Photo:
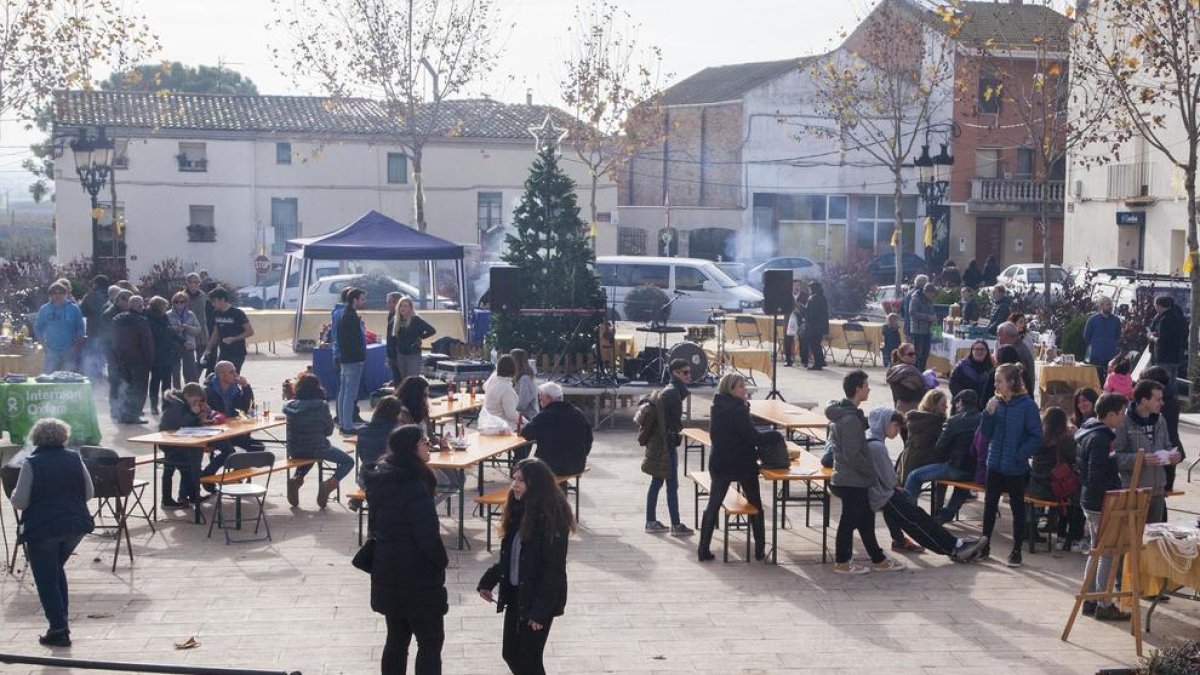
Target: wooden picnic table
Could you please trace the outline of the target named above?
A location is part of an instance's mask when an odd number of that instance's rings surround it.
[[[258,418],[242,421],[233,419],[211,428],[221,429],[220,433],[207,436],[193,436],[179,435],[175,432],[157,432],[129,438],[128,442],[153,445],[153,477],[152,484],[153,504],[151,508],[152,518],[157,521],[159,500],[158,491],[158,453],[161,445],[194,449],[199,452],[204,452],[211,444],[244,436],[248,436],[256,432],[279,427],[286,424],[285,420]],[[194,522],[198,524],[202,521],[200,501],[193,504],[194,514]]]
[[[824,434],[829,422],[821,415],[805,408],[774,399],[750,400],[750,411],[752,416],[783,430],[785,435],[790,438],[793,431],[799,431],[806,439],[806,446],[811,441],[823,442]]]
[[[446,397],[431,398],[429,402],[430,420],[439,421],[449,417],[457,418],[463,414],[481,409],[483,405],[483,395],[478,395],[472,400],[469,395],[456,395],[453,401],[448,401]]]
[[[478,467],[478,490],[482,496],[484,482],[483,478],[484,462],[500,455],[511,452],[532,442],[514,433],[499,435],[484,435],[477,432],[472,432],[466,436],[467,448],[460,450],[452,450],[430,453],[429,468],[458,472],[458,547],[461,551],[466,547],[465,524],[465,508],[466,472],[473,467]]]
[[[810,526],[809,517],[812,501],[819,500],[822,505],[822,563],[827,562],[828,552],[827,537],[830,521],[830,504],[828,484],[833,471],[821,465],[819,458],[805,450],[801,450],[788,469],[763,469],[760,473],[763,479],[771,482],[772,503],[771,562],[777,565],[777,536],[781,518],[786,520],[786,506],[789,501],[804,501],[806,508],[806,527]],[[806,493],[804,497],[792,497],[790,493],[790,484],[794,481],[801,481],[805,483]],[[821,487],[814,489],[814,483],[819,483]]]

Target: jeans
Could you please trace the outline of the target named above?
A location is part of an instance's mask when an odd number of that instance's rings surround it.
[[[784,346],[783,353],[785,362],[785,366],[791,366],[793,362],[793,358],[795,343],[795,336],[789,335],[785,335],[784,340]]]
[[[914,503],[908,500],[901,492],[896,491],[883,508],[883,516],[894,541],[903,541],[903,534],[906,534],[930,551],[942,555],[951,555],[957,545],[957,538],[952,535],[931,516]]]
[[[665,482],[667,489],[666,499],[668,511],[672,525],[680,524],[678,497],[678,450],[672,447],[669,451],[669,460],[670,468],[668,476],[665,480],[657,477],[652,478],[648,491],[647,498],[646,521],[648,523],[656,521],[656,508],[659,492]]]
[[[912,339],[916,352],[916,358],[915,365],[918,370],[922,372],[926,371],[928,357],[931,349],[931,335],[928,333],[913,335]]]
[[[1111,556],[1100,556],[1098,564],[1096,574],[1092,588],[1084,591],[1097,592],[1104,592],[1107,588],[1107,581],[1112,569],[1113,561]],[[1094,547],[1099,543],[1101,512],[1085,510],[1086,521],[1090,538]],[[1098,599],[1096,604],[1100,607],[1105,607],[1113,604],[1111,600]],[[1085,562],[1085,575],[1087,566]]]
[[[188,349],[183,349],[181,354],[177,363],[172,366],[172,386],[180,388],[187,383],[199,381],[199,371],[194,350]],[[182,379],[180,376],[180,371],[182,371]]]
[[[70,348],[63,350],[45,350],[44,357],[44,366],[43,371],[47,374],[63,370],[74,370],[74,356],[71,349]]]
[[[171,388],[171,382],[170,384],[172,366],[153,366],[150,371],[149,389],[148,394],[151,410],[158,410],[163,394]]]
[[[759,476],[755,474],[735,477],[712,474],[708,503],[703,514],[699,544],[699,551],[709,551],[712,536],[722,504],[733,481],[738,483],[747,501],[758,509],[758,514],[748,518],[754,538],[756,552],[762,552],[765,548],[765,538],[764,511],[759,487]]]
[[[381,675],[404,675],[407,671],[407,665],[410,641],[415,635],[417,642],[417,653],[415,661],[415,675],[440,675],[442,667],[441,654],[444,638],[444,626],[443,615],[436,611],[414,611],[405,613],[385,615],[387,630],[387,636],[381,659]]]
[[[179,496],[193,502],[199,499],[201,453],[198,449],[184,448],[174,448],[163,445],[163,464],[160,495],[163,500],[170,499],[172,494],[173,476],[177,470],[180,475],[180,485]]]
[[[904,484],[904,491],[912,503],[916,504],[922,487],[924,483],[950,477],[953,470],[947,462],[924,465],[909,472]]]
[[[324,462],[332,462],[336,465],[332,479],[340,481],[354,469],[354,460],[345,452],[337,448],[330,446],[315,454],[290,452],[289,457],[303,459],[312,459]],[[297,478],[305,477],[313,465],[305,465],[296,468],[294,475]]]
[[[82,539],[83,534],[70,534],[57,537],[27,542],[27,550],[30,568],[33,575],[40,601],[49,624],[50,631],[62,631],[68,629],[68,586],[64,567],[71,554]]]
[[[340,364],[339,388],[336,401],[336,408],[339,424],[343,431],[352,431],[362,374],[364,369],[364,362]]]
[[[1016,475],[1007,475],[988,469],[987,473],[983,530],[983,534],[991,539],[998,510],[999,502],[1003,493],[1008,493],[1013,520],[1013,549],[1018,550],[1024,541],[1026,522],[1026,510],[1024,502],[1025,489],[1028,482],[1028,473]]]
[[[522,620],[519,609],[514,601],[506,607],[504,617],[502,656],[513,675],[546,675],[543,663],[543,653],[551,626],[549,622],[544,625],[541,630],[535,631],[529,626],[527,620]],[[516,598],[518,594],[517,588],[510,588],[506,596]]]
[[[840,499],[842,507],[835,538],[835,563],[849,563],[853,553],[853,532],[857,530],[868,555],[873,563],[883,562],[885,557],[875,537],[875,515],[870,507],[867,488],[834,486],[835,493]]]
[[[211,449],[209,461],[200,475],[205,476],[214,475],[223,468],[229,456],[236,452],[235,448],[250,452],[265,451],[265,446],[262,442],[245,436],[223,441],[219,441],[210,445]]]

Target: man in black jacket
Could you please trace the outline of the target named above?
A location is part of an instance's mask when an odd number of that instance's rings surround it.
[[[1007,321],[1011,313],[1011,299],[1008,295],[1004,286],[997,284],[992,288],[993,310],[992,314],[988,327],[989,334],[995,334],[1001,324]]]
[[[366,358],[366,344],[365,333],[358,312],[364,307],[367,295],[365,289],[355,288],[346,293],[346,302],[336,327],[340,373],[336,410],[343,435],[351,435],[355,433],[353,422],[357,408],[358,395]]]
[[[541,411],[522,428],[521,436],[537,443],[537,457],[546,463],[556,476],[576,475],[583,472],[593,443],[593,431],[587,419],[579,409],[564,400],[562,387],[553,381],[538,386],[538,397]]]
[[[162,508],[179,508],[200,499],[199,488],[200,468],[202,453],[197,448],[162,445],[163,463],[160,498]],[[206,416],[206,393],[204,387],[198,383],[188,383],[180,390],[169,390],[163,396],[163,406],[158,430],[172,432],[184,427],[193,427],[202,425],[202,416]],[[173,475],[177,470],[180,475],[179,501],[172,498]]]
[[[805,320],[804,338],[803,342],[811,355],[811,365],[806,369],[816,371],[822,370],[825,365],[823,346],[825,338],[829,331],[829,307],[820,282],[814,281],[809,284],[810,294],[807,306]]]
[[[673,536],[685,536],[693,534],[694,530],[683,523],[679,516],[678,497],[678,447],[681,441],[683,402],[690,394],[687,384],[691,378],[690,363],[683,359],[673,359],[669,365],[671,380],[658,395],[659,412],[657,423],[664,439],[663,455],[655,463],[660,466],[665,466],[665,476],[653,473],[647,496],[646,532],[658,534],[669,531]],[[659,492],[665,483],[667,490],[667,505],[672,524],[668,527],[656,519],[655,509]]]
[[[1183,360],[1188,336],[1187,320],[1175,303],[1172,297],[1163,295],[1156,298],[1154,302],[1156,314],[1152,321],[1148,336],[1153,348],[1154,365],[1161,367],[1169,373],[1173,387]]]
[[[1081,484],[1081,505],[1085,513],[1092,544],[1099,542],[1102,505],[1106,491],[1122,488],[1113,446],[1116,436],[1114,430],[1123,424],[1128,400],[1122,395],[1109,393],[1101,396],[1095,407],[1096,417],[1086,421],[1074,437],[1078,448],[1077,463]],[[1108,600],[1084,601],[1083,611],[1085,615],[1092,615],[1099,620],[1123,621],[1130,618],[1130,614]],[[1113,562],[1111,556],[1102,556],[1098,564],[1092,592],[1101,592],[1106,587]]]

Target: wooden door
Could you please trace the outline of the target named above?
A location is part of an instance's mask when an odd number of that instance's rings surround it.
[[[1005,264],[1003,254],[1003,238],[1004,220],[1000,218],[992,218],[978,217],[976,221],[976,244],[975,257],[981,269],[988,256],[995,256],[1000,269],[1004,268]]]

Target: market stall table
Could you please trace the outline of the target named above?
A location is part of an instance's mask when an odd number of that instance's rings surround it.
[[[1048,382],[1064,382],[1069,384],[1072,391],[1082,387],[1089,387],[1098,393],[1102,389],[1095,366],[1084,364],[1069,365],[1049,364],[1043,361],[1039,361],[1034,363],[1038,389],[1043,393],[1045,393]]]
[[[45,417],[57,417],[70,425],[72,431],[70,445],[98,445],[102,439],[95,407],[91,383],[87,379],[77,382],[37,382],[31,379],[22,383],[0,383],[0,429],[8,430],[12,444],[24,444],[29,432],[37,421]]]
[[[932,340],[929,357],[927,361],[927,367],[931,368],[941,375],[948,376],[958,362],[969,355],[971,346],[976,340],[945,335],[939,340]],[[994,357],[997,348],[997,343],[995,339],[985,339]]]
[[[254,335],[247,341],[251,343],[271,343],[280,342],[290,344],[294,331],[296,312],[292,310],[256,310],[246,309],[245,312],[254,329]],[[433,327],[438,332],[423,342],[424,347],[429,348],[433,341],[447,336],[466,342],[466,335],[462,314],[456,310],[418,310],[419,316]],[[313,309],[304,311],[300,334],[305,339],[318,339],[324,325],[331,322],[331,310]],[[382,310],[364,310],[359,312],[369,330],[376,333],[382,341],[386,335],[387,312]]]
[[[1139,557],[1140,578],[1142,587],[1140,591],[1143,598],[1155,598],[1146,612],[1145,631],[1150,632],[1152,614],[1161,600],[1160,593],[1166,593],[1176,597],[1196,598],[1177,593],[1178,590],[1185,588],[1200,590],[1200,564],[1197,560],[1195,547],[1197,543],[1195,538],[1181,541],[1170,537],[1145,538]],[[1127,574],[1125,583],[1129,583]]]
[[[474,467],[478,466],[478,486],[479,494],[483,495],[484,475],[484,462],[500,455],[505,454],[532,443],[518,435],[512,433],[501,435],[482,435],[475,431],[466,436],[468,446],[464,449],[431,453],[428,465],[431,469],[439,469],[459,472],[458,489],[458,549],[462,551],[466,547],[465,524],[465,511],[466,471]]]
[[[152,518],[157,521],[159,498],[159,483],[158,476],[159,450],[161,445],[191,449],[202,453],[213,443],[250,435],[256,432],[284,426],[286,421],[275,419],[256,418],[245,421],[231,420],[225,424],[208,427],[219,431],[210,435],[202,436],[181,435],[177,432],[158,432],[129,438],[127,442],[153,445],[152,457],[153,471],[152,489],[153,493]],[[194,522],[198,524],[202,521],[201,505],[198,501],[194,506]]]
[[[391,382],[392,374],[386,360],[386,345],[381,343],[367,345],[366,360],[359,386],[359,398],[368,398],[377,390]],[[328,397],[335,398],[340,388],[339,372],[333,361],[332,349],[328,347],[320,347],[313,350],[312,355],[313,371],[317,376]]]
[[[764,374],[771,374],[771,352],[767,349],[744,347],[734,347],[726,346],[724,352],[725,364],[740,372],[757,371]],[[708,357],[711,369],[715,372],[717,368],[717,351],[714,343],[708,343],[712,346],[705,346],[705,352]]]
[[[873,352],[878,353],[883,342],[882,331],[885,324],[876,322],[860,321],[849,321],[838,319],[831,319],[829,323],[830,327],[828,337],[829,345],[834,348],[847,349],[847,341],[844,329],[846,323],[856,323],[862,326],[866,339],[871,342]]]
[[[39,348],[11,348],[0,353],[0,377],[10,374],[21,374],[33,376],[43,373],[44,367],[44,352]]]
[[[725,323],[724,333],[726,342],[734,342],[738,341],[737,317],[749,317],[755,320],[762,343],[770,343],[772,339],[772,316],[760,314],[726,314],[724,319]],[[783,338],[786,327],[786,315],[779,315],[779,322],[778,335]]]
[[[772,502],[771,563],[777,564],[777,539],[780,520],[786,518],[786,504],[790,501],[804,501],[806,506],[806,526],[809,525],[809,511],[813,500],[819,500],[822,505],[822,563],[826,562],[828,550],[827,537],[830,520],[830,505],[828,483],[832,474],[832,470],[822,466],[819,459],[811,453],[801,450],[787,469],[761,469],[762,478],[771,482]],[[806,495],[802,497],[792,497],[790,493],[790,484],[794,481],[803,481],[806,486]],[[821,487],[814,489],[813,483],[819,483]]]

